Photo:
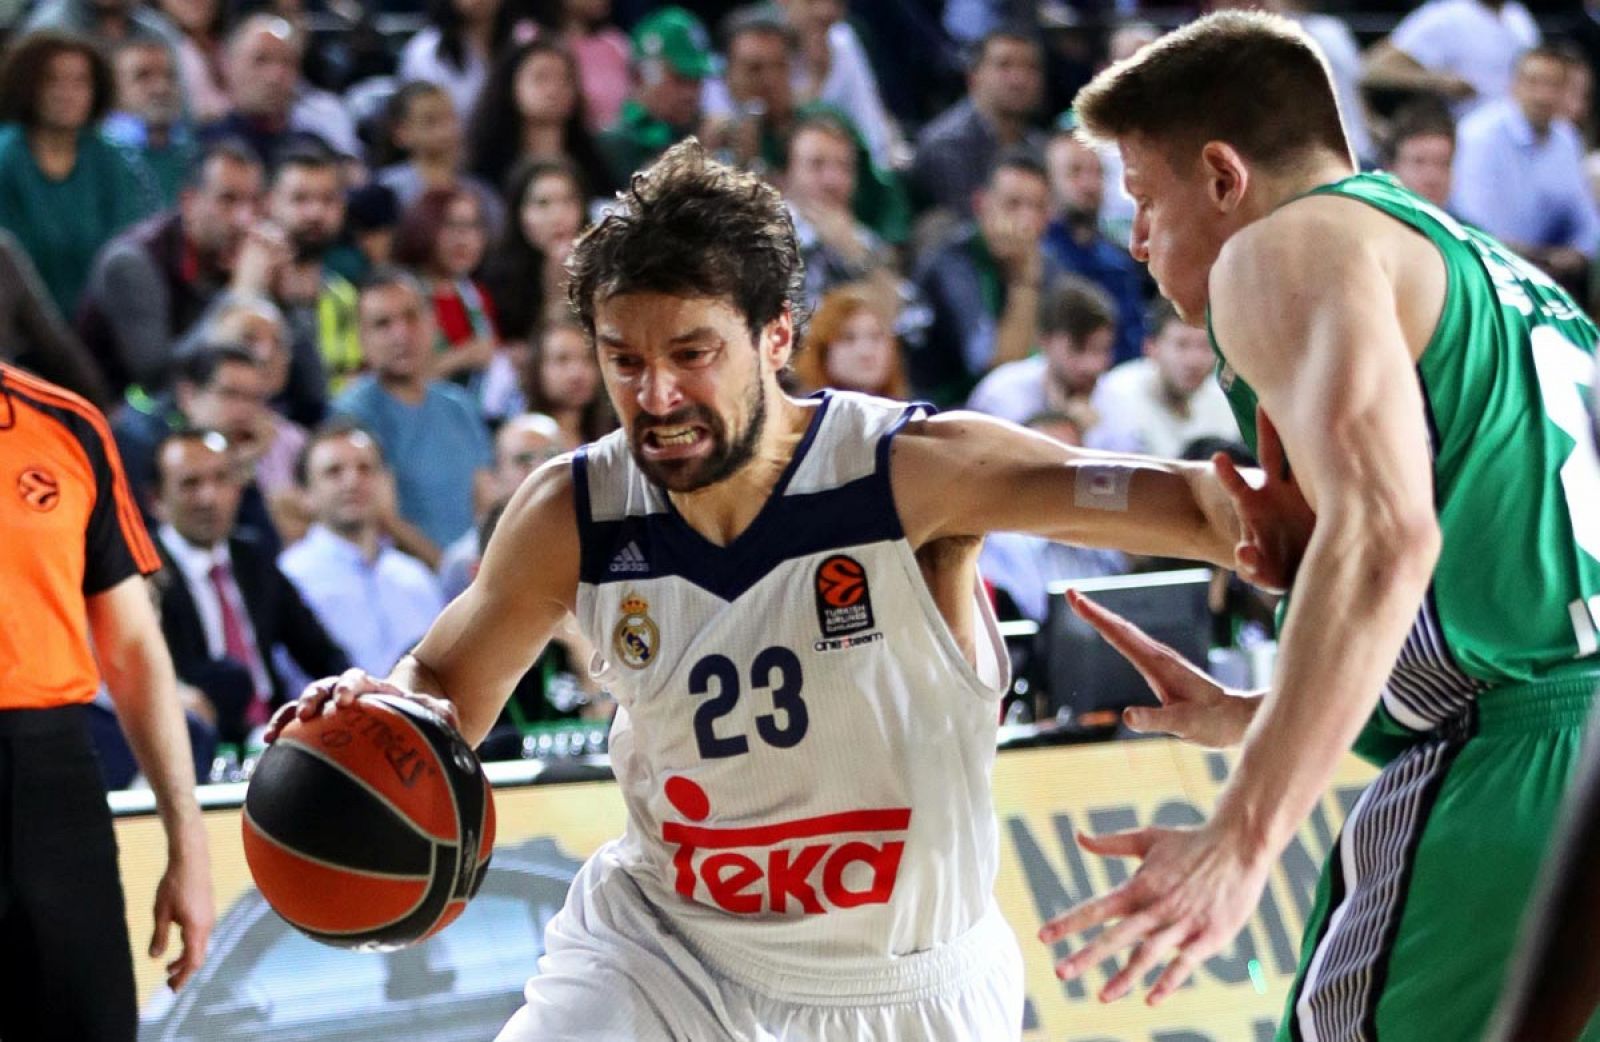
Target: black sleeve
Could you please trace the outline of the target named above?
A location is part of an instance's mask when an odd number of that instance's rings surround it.
[[[160,563],[122,470],[119,454],[102,417],[97,422],[73,412],[67,420],[88,458],[94,477],[94,501],[85,532],[85,564],[82,590],[87,597],[106,591],[133,575],[148,575],[160,570]]]

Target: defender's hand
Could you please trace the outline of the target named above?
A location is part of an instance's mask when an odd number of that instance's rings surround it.
[[[1140,672],[1161,704],[1157,707],[1128,707],[1123,714],[1124,722],[1134,731],[1166,733],[1206,748],[1227,748],[1241,742],[1261,701],[1256,695],[1225,689],[1166,644],[1154,640],[1132,623],[1070,589],[1066,595],[1073,610],[1094,628]]]
[[[1080,847],[1103,856],[1135,856],[1144,862],[1127,882],[1106,894],[1080,904],[1049,921],[1038,934],[1046,945],[1095,926],[1107,926],[1101,934],[1055,966],[1059,979],[1072,980],[1100,961],[1132,946],[1128,960],[1099,993],[1101,1002],[1111,1002],[1127,993],[1153,966],[1170,956],[1166,969],[1147,995],[1147,1004],[1155,1006],[1182,985],[1198,966],[1237,934],[1254,910],[1267,880],[1271,859],[1249,856],[1244,845],[1213,822],[1196,829],[1148,828],[1096,837],[1078,834]]]

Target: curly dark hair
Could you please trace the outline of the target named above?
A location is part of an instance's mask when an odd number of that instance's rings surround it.
[[[35,30],[14,39],[7,49],[0,70],[0,122],[15,122],[29,129],[37,125],[39,93],[43,88],[49,63],[60,53],[80,53],[89,62],[93,85],[91,110],[86,126],[96,125],[109,111],[114,99],[114,78],[109,62],[94,41],[85,35],[59,30]]]
[[[618,205],[577,242],[569,262],[569,301],[586,334],[593,338],[596,299],[638,292],[727,299],[745,316],[753,339],[772,321],[801,299],[803,267],[791,217],[777,190],[754,175],[711,160],[697,139],[690,137],[672,147],[648,169],[633,176],[627,190],[618,196]]]

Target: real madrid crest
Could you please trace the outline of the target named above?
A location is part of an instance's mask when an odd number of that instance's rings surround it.
[[[620,661],[631,669],[644,669],[654,658],[659,645],[659,632],[656,624],[649,615],[649,604],[644,598],[630,591],[620,603],[621,617],[613,630],[613,647]]]

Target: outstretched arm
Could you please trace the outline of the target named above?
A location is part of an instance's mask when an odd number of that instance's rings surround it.
[[[895,498],[909,540],[916,548],[940,538],[981,536],[996,531],[1025,532],[1081,546],[1113,548],[1139,554],[1196,559],[1231,568],[1238,529],[1231,504],[1209,465],[1076,449],[1008,423],[975,413],[951,412],[910,424],[893,442],[891,471]]]
[[[1148,829],[1084,842],[1094,852],[1145,859],[1128,883],[1057,918],[1040,933],[1047,943],[1112,919],[1121,920],[1057,967],[1068,978],[1123,947],[1138,946],[1101,997],[1117,998],[1159,960],[1173,958],[1149,996],[1156,1003],[1181,985],[1195,967],[1237,933],[1257,902],[1271,865],[1324,789],[1369,714],[1426,590],[1439,547],[1423,404],[1410,348],[1400,323],[1396,289],[1376,242],[1384,235],[1338,200],[1306,200],[1245,230],[1228,243],[1212,274],[1213,323],[1239,373],[1251,383],[1274,418],[1317,519],[1281,638],[1277,673],[1250,729],[1238,764],[1210,821],[1195,831]]]

